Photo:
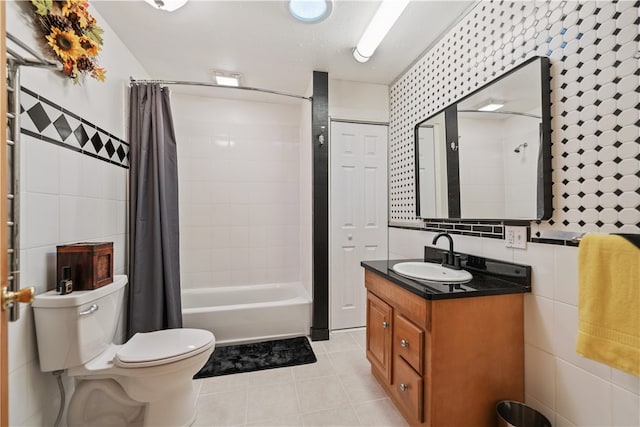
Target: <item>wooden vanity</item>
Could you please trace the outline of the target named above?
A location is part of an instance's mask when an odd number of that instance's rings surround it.
[[[496,426],[495,404],[501,400],[524,400],[524,351],[523,292],[529,292],[530,288],[515,288],[502,293],[494,288],[487,296],[469,289],[466,293],[433,293],[429,299],[430,291],[421,292],[405,285],[413,281],[370,266],[380,261],[364,262],[367,293],[366,355],[371,364],[372,373],[385,390],[410,425],[438,427]]]

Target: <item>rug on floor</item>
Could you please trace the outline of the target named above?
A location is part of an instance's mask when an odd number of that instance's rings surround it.
[[[193,378],[196,379],[269,369],[313,363],[317,360],[309,342],[306,337],[290,338],[263,342],[222,347],[217,348],[203,367]]]

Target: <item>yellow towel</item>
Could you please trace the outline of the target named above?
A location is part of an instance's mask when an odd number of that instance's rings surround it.
[[[584,236],[580,244],[578,255],[579,299],[578,303],[579,321],[576,351],[581,355],[640,377],[640,249],[622,236],[589,234]]]

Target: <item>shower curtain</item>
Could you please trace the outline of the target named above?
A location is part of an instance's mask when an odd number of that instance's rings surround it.
[[[130,151],[129,283],[128,314],[128,337],[140,332],[182,327],[179,257],[178,186],[176,141],[170,104],[169,90],[157,84],[132,85],[130,95],[130,127],[129,131]]]

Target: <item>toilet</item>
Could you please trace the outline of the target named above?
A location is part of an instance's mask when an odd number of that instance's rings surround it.
[[[76,379],[76,387],[71,399],[67,413],[68,426],[189,426],[195,421],[197,392],[192,377],[200,370],[214,350],[215,338],[210,331],[195,329],[172,329],[136,334],[123,345],[115,345],[113,341],[122,313],[124,294],[128,280],[126,275],[114,276],[113,283],[88,291],[75,291],[64,296],[52,291],[36,296],[33,303],[40,367],[43,372],[67,370],[68,375]]]

